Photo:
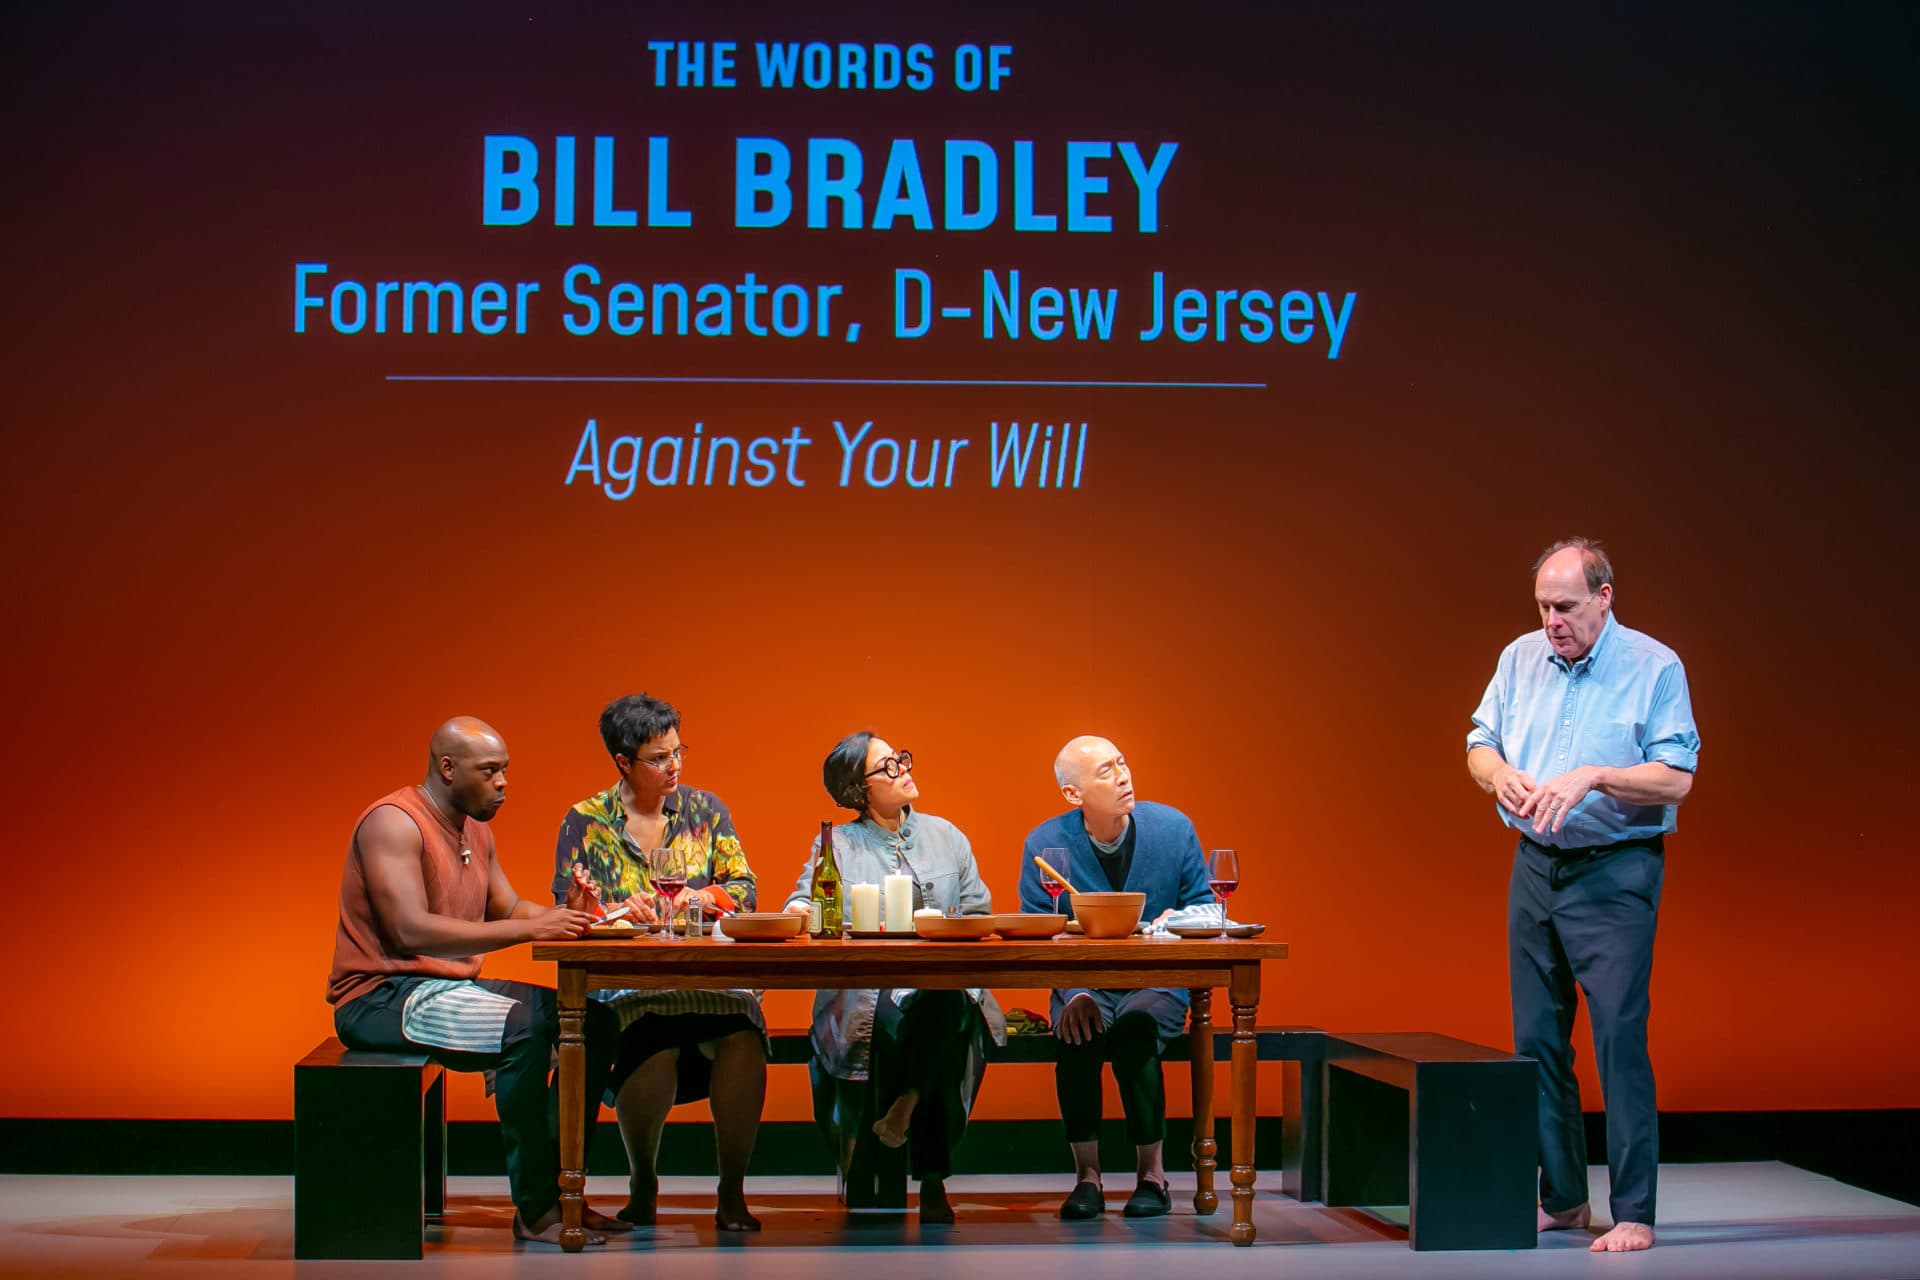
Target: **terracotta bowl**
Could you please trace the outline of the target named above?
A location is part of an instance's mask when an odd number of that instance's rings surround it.
[[[1041,914],[1013,913],[996,915],[995,932],[1005,939],[1044,939],[1053,937],[1063,931],[1068,918],[1063,914]]]
[[[956,917],[918,916],[914,918],[915,932],[922,938],[932,940],[978,940],[994,932],[999,917],[986,915]]]
[[[808,925],[808,917],[790,913],[743,913],[724,918],[721,927],[727,937],[744,941],[773,941],[790,939],[798,936]]]
[[[1121,938],[1132,934],[1139,924],[1145,905],[1145,894],[1138,892],[1086,892],[1073,894],[1071,899],[1074,918],[1080,923],[1085,936],[1091,938]]]

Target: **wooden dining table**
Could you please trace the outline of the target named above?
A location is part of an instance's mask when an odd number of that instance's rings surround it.
[[[1070,934],[1043,941],[968,941],[817,939],[759,942],[654,935],[533,944],[532,957],[558,968],[562,1247],[570,1253],[584,1248],[584,1011],[588,992],[595,989],[1050,988],[1078,987],[1102,989],[1188,988],[1191,995],[1189,1027],[1194,1128],[1195,1212],[1205,1216],[1216,1211],[1211,990],[1224,986],[1230,1001],[1233,1033],[1230,1052],[1232,1244],[1246,1246],[1254,1241],[1256,1026],[1263,962],[1286,959],[1287,944],[1257,939],[1188,939],[1154,936],[1094,940]]]

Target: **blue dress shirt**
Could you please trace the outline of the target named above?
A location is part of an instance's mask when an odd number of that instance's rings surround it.
[[[1696,771],[1700,741],[1693,717],[1683,664],[1671,649],[1648,636],[1618,624],[1610,611],[1592,650],[1571,665],[1553,651],[1542,629],[1521,636],[1505,648],[1474,717],[1466,748],[1489,747],[1540,784],[1584,765],[1628,767],[1652,761],[1689,773]],[[1530,819],[1520,819],[1495,802],[1503,823],[1538,843],[1566,849],[1653,838],[1675,829],[1675,805],[1633,805],[1595,791],[1591,791],[1564,820],[1560,832],[1533,833]]]

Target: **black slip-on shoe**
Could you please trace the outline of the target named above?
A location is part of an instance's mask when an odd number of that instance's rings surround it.
[[[1142,1179],[1124,1206],[1123,1216],[1130,1218],[1141,1218],[1167,1215],[1171,1209],[1170,1187],[1148,1179]]]
[[[1066,1220],[1089,1220],[1101,1217],[1105,1210],[1103,1190],[1099,1184],[1091,1181],[1080,1181],[1059,1208],[1059,1216]]]

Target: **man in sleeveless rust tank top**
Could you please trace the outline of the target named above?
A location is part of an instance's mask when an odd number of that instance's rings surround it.
[[[479,977],[482,954],[536,940],[563,940],[584,936],[593,916],[564,906],[545,907],[519,896],[496,859],[489,821],[505,802],[508,753],[498,733],[482,721],[464,716],[446,722],[433,734],[426,780],[383,796],[361,814],[347,853],[328,996],[340,1040],[353,1049],[426,1054],[452,1070],[493,1071],[518,1239],[559,1243],[557,1085],[549,1070],[558,1037],[557,994],[550,988]],[[587,1099],[599,1099],[611,1068],[616,1039],[614,1020],[600,1004],[589,1004],[585,1028]],[[590,1243],[605,1242],[598,1232],[631,1230],[627,1223],[587,1210]],[[586,1107],[588,1148],[598,1107]]]

